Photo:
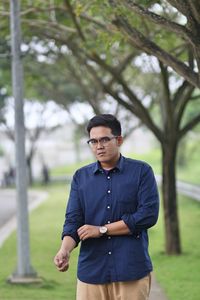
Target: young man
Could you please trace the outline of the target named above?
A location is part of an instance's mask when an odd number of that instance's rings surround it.
[[[78,263],[77,300],[144,300],[148,299],[150,288],[150,274],[152,270],[152,266],[148,251],[148,240],[147,229],[153,226],[156,222],[158,217],[159,201],[156,183],[151,167],[143,162],[123,157],[120,153],[120,147],[123,141],[120,122],[113,116],[107,113],[93,117],[90,121],[87,128],[89,135],[88,143],[98,162],[96,162],[77,170],[73,178],[63,229],[61,247],[53,260],[59,271],[63,272],[68,269],[70,253],[81,240],[81,245]]]

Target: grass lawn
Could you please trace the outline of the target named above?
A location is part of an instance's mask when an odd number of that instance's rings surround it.
[[[13,233],[0,250],[0,300],[44,300],[61,300],[59,299],[71,300],[75,299],[76,264],[77,254],[77,250],[75,250],[71,257],[70,272],[66,273],[59,273],[55,268],[53,262],[53,258],[57,251],[60,245],[60,236],[64,218],[65,208],[68,190],[66,186],[62,185],[62,186],[57,185],[49,188],[49,199],[45,202],[31,214],[30,221],[31,243],[31,261],[39,276],[43,278],[43,282],[40,284],[36,284],[24,286],[20,285],[11,285],[6,282],[7,277],[14,271],[16,264],[16,234]]]
[[[196,149],[195,151],[187,153],[185,160],[185,164],[181,166],[177,165],[177,178],[184,181],[199,185],[200,183],[200,179],[199,181],[200,176],[199,157],[199,153]],[[148,152],[139,154],[140,153],[131,153],[125,154],[125,156],[145,161],[151,165],[156,175],[157,174],[161,174],[161,152],[159,148],[155,148]],[[69,164],[65,166],[58,167],[52,170],[51,171],[51,175],[54,176],[60,176],[68,174],[73,174],[76,169],[82,167],[82,166],[90,163],[94,161],[91,159],[92,160],[87,160],[87,161],[74,164]]]
[[[163,212],[161,208],[158,224],[150,230],[150,253],[153,261],[155,274],[158,281],[160,283],[170,300],[178,300],[182,299],[199,300],[200,290],[199,279],[200,281],[200,241],[199,237],[200,219],[200,203],[188,198],[179,195],[179,211],[180,227],[183,253],[179,256],[168,256],[164,255],[164,235]]]
[[[53,258],[60,245],[60,239],[68,190],[66,185],[57,185],[48,187],[49,193],[49,199],[45,202],[31,214],[30,221],[31,243],[31,258],[32,264],[37,271],[39,276],[43,278],[43,283],[24,286],[20,285],[11,285],[6,282],[6,278],[13,272],[16,265],[16,236],[14,232],[0,250],[0,300],[52,300],[56,299],[75,300],[76,272],[76,267],[78,248],[72,253],[70,264],[70,270],[66,273],[59,273],[55,268],[53,264]],[[157,279],[165,290],[170,300],[177,300],[184,299],[199,300],[200,288],[199,282],[200,278],[200,242],[199,238],[200,218],[200,204],[184,197],[180,197],[179,201],[180,207],[180,221],[183,251],[183,255],[176,257],[168,257],[164,255],[164,240],[163,233],[162,210],[161,212],[158,224],[150,230],[150,250],[156,276]]]

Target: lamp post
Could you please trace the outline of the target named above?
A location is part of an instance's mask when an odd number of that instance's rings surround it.
[[[16,0],[10,0],[10,19],[11,37],[12,59],[12,82],[13,94],[15,101],[15,150],[16,172],[16,183],[17,217],[17,253],[18,257],[16,270],[8,280],[12,283],[28,283],[37,280],[37,274],[31,266],[30,259],[29,232],[27,190],[27,172],[25,152],[25,131],[24,124],[23,101],[23,70],[21,52],[21,38],[20,15],[20,1]]]

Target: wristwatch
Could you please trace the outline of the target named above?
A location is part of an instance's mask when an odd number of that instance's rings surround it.
[[[105,226],[100,226],[99,229],[99,231],[102,235],[106,235],[107,234],[108,228]]]

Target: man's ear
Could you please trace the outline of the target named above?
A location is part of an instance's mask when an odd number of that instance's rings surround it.
[[[121,146],[123,142],[123,137],[122,136],[118,136],[117,138],[117,142],[118,146]]]

